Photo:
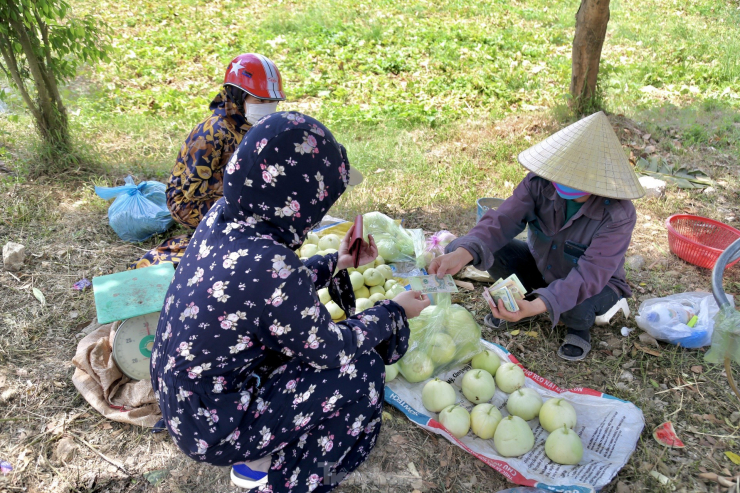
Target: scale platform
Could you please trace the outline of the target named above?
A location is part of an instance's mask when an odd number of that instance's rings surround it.
[[[116,331],[112,347],[112,354],[116,364],[123,374],[134,380],[148,379],[150,362],[159,316],[163,306],[168,288],[175,271],[173,264],[166,263],[139,269],[126,271],[92,278],[98,323],[105,324],[116,321],[122,321]]]
[[[126,271],[103,276],[94,277],[92,281],[98,322],[104,324],[161,311],[164,304],[166,293],[175,271],[173,264],[169,263],[164,263],[144,268]]]

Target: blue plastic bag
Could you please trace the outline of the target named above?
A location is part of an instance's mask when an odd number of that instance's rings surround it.
[[[122,240],[130,242],[141,242],[158,233],[162,233],[171,227],[174,222],[166,203],[165,185],[155,181],[143,181],[137,187],[132,177],[125,177],[125,185],[117,187],[95,187],[96,194],[105,200],[115,199],[108,211],[109,224]]]

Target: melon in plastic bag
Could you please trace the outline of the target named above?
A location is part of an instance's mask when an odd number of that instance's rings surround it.
[[[402,262],[415,261],[417,255],[423,251],[424,245],[424,237],[423,232],[415,230],[407,230],[391,218],[379,212],[370,212],[363,215],[364,236],[366,240],[368,235],[372,233],[378,248],[379,255],[388,262]]]
[[[481,330],[474,318],[464,307],[450,302],[450,293],[439,293],[437,297],[438,304],[425,308],[419,316],[409,321],[410,331],[409,349],[398,365],[400,372],[407,381],[414,383],[428,379],[448,369],[468,361],[480,351]]]

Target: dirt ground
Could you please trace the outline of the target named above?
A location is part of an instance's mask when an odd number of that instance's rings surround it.
[[[106,420],[89,406],[73,387],[71,359],[82,331],[95,317],[92,291],[75,292],[71,286],[80,279],[120,271],[159,239],[152,239],[143,246],[121,242],[107,225],[106,209],[94,200],[89,181],[74,180],[63,184],[44,178],[29,183],[4,185],[0,202],[0,242],[15,241],[26,245],[26,266],[18,273],[0,272],[0,460],[9,462],[14,470],[0,477],[0,490],[11,492],[222,492],[239,491],[230,485],[227,469],[194,463],[178,451],[167,435]],[[652,491],[711,492],[728,491],[729,482],[740,476],[740,468],[724,452],[739,453],[740,407],[728,387],[723,369],[703,362],[704,350],[686,350],[662,343],[656,346],[639,339],[638,330],[623,338],[620,327],[636,327],[634,320],[619,317],[610,326],[593,328],[591,355],[581,363],[564,363],[555,354],[565,332],[561,326],[552,330],[542,319],[520,334],[484,332],[484,337],[509,349],[526,367],[564,388],[587,386],[635,403],[644,413],[646,427],[632,458],[604,492]],[[611,117],[620,138],[639,156],[651,145],[671,162],[703,168],[715,181],[712,192],[669,189],[663,197],[636,201],[639,217],[629,256],[642,255],[645,266],[627,273],[636,296],[629,302],[634,313],[641,300],[677,292],[710,289],[710,271],[687,264],[670,253],[663,221],[672,213],[684,211],[717,219],[740,227],[737,150],[733,143],[682,145],[683,123],[679,115],[664,115],[659,126],[647,116],[642,122]],[[417,428],[396,410],[387,405],[379,441],[369,460],[336,490],[342,492],[494,492],[511,486],[502,476],[444,440]],[[446,228],[463,235],[476,221],[473,203],[469,208],[407,211],[389,210],[396,217],[403,215],[410,227],[421,227],[430,232]],[[652,429],[669,420],[686,445],[685,449],[665,449],[652,438]],[[457,294],[456,301],[466,306],[481,321],[488,310],[478,290]],[[552,130],[525,120],[508,122],[507,132],[524,132],[536,142]],[[740,271],[734,267],[724,275],[728,292],[740,292]],[[654,470],[669,479],[665,486],[650,475]],[[33,295],[33,287],[43,293],[43,304]],[[496,127],[480,130],[496,136]],[[711,117],[703,125],[711,128]],[[2,176],[12,178],[11,169]]]

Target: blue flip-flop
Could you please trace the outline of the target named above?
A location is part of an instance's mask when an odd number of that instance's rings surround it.
[[[268,476],[267,472],[256,471],[252,469],[245,463],[233,465],[231,469],[231,480],[234,485],[241,488],[249,489],[253,489],[263,485],[267,484]]]

